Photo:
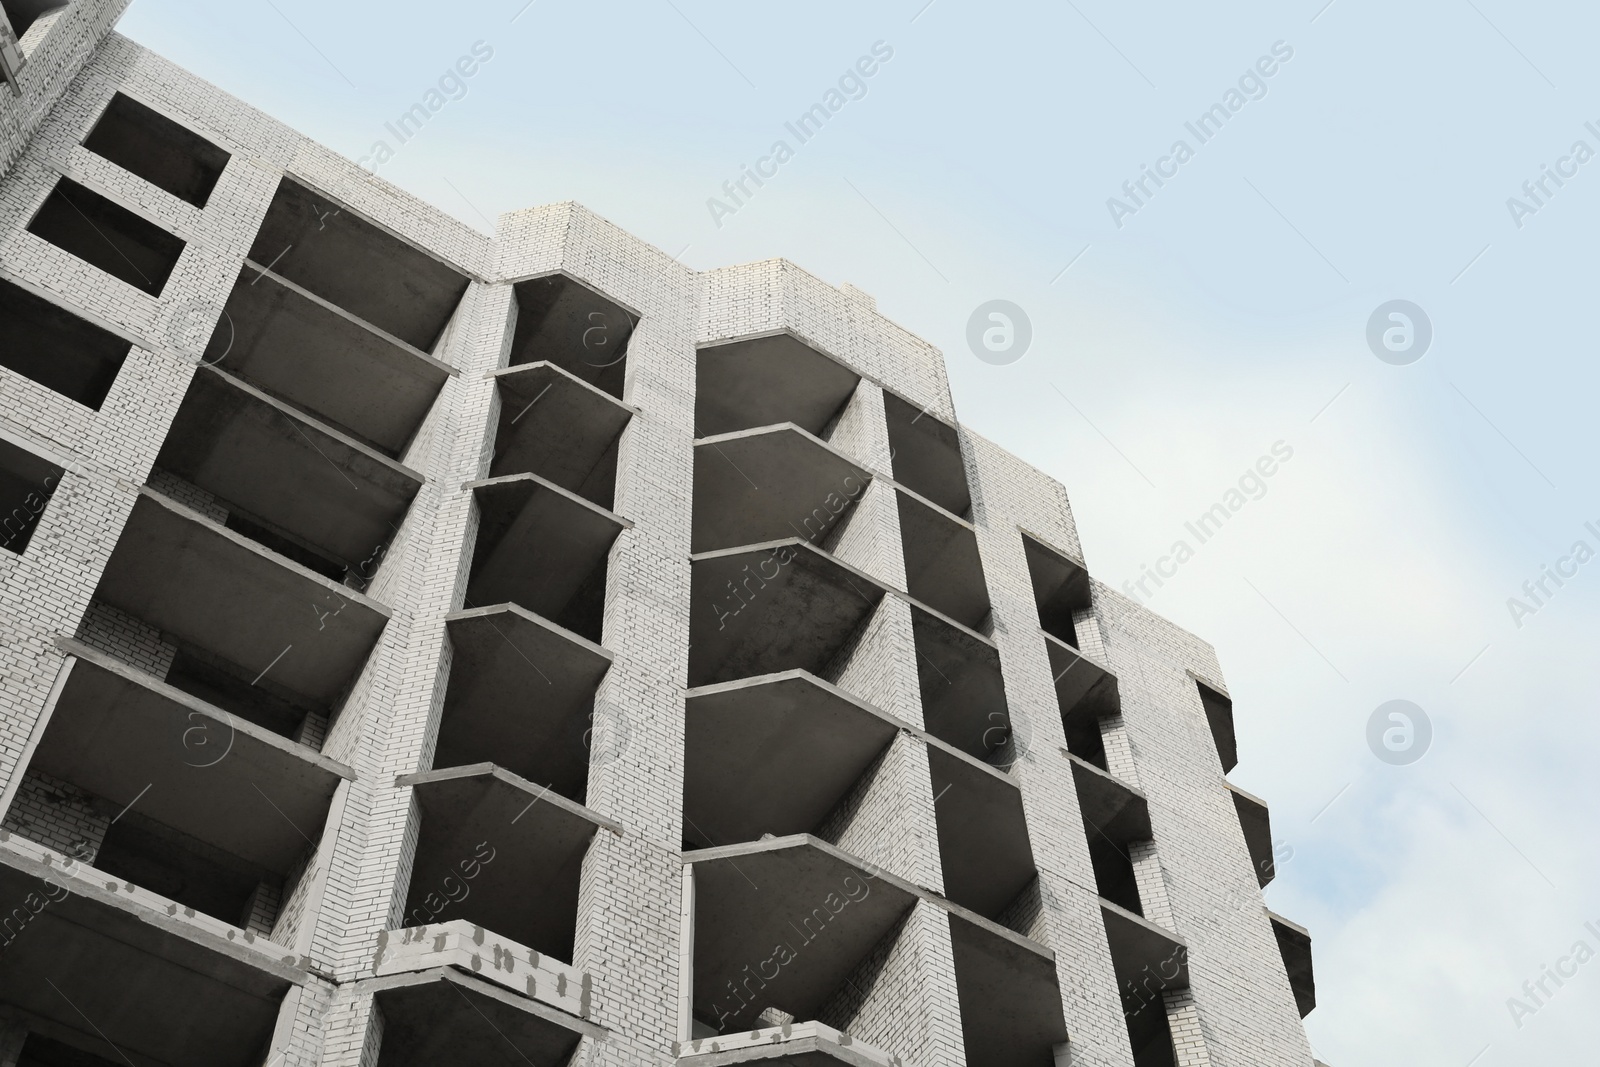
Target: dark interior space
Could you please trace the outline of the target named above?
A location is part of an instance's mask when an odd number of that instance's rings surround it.
[[[86,149],[196,207],[204,208],[231,155],[200,135],[122,93],[117,93],[82,144]]]
[[[0,364],[87,407],[98,410],[108,394],[132,346],[130,342],[13,283],[0,279],[0,322],[5,323],[5,343],[0,345]]]
[[[24,553],[53,493],[59,486],[63,472],[61,468],[6,440],[0,438],[0,548],[19,555]]]
[[[104,272],[152,296],[159,296],[185,248],[185,242],[157,225],[68,178],[61,178],[29,225],[27,230]]]
[[[515,287],[517,316],[510,362],[512,366],[546,360],[612,396],[622,396],[627,348],[636,323],[634,317],[625,309],[586,286],[560,274],[519,282]]]

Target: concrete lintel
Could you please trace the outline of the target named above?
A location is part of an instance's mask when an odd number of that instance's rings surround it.
[[[693,687],[795,669],[819,672],[875,610],[887,590],[874,579],[802,539],[787,539],[691,555],[691,648],[688,683]]]
[[[97,589],[99,599],[248,670],[270,671],[275,682],[324,706],[331,706],[356,676],[391,615],[387,607],[349,588],[338,585],[146,487],[142,487]]]
[[[696,553],[794,536],[820,544],[861,495],[873,475],[813,434],[792,422],[703,437],[695,442],[694,493],[692,548]]]
[[[946,897],[992,920],[1023,891],[1036,875],[1020,790],[1014,781],[960,754],[951,754],[941,747],[931,747],[928,755]]]
[[[597,568],[604,564],[618,535],[633,523],[535,474],[517,474],[465,483],[464,489],[474,494],[482,515],[467,596],[470,603],[491,604],[512,601],[549,618],[558,618]]]
[[[1273,930],[1300,1016],[1303,1018],[1316,1008],[1311,936],[1307,929],[1267,909],[1267,914]]]
[[[1122,846],[1134,841],[1149,841],[1153,835],[1148,802],[1145,794],[1116,777],[1073,754],[1063,752],[1072,770],[1082,816],[1089,829]]]
[[[372,966],[374,975],[413,974],[443,967],[469,971],[485,980],[558,1010],[587,1020],[592,1008],[592,981],[588,973],[460,919],[447,922],[380,932]]]
[[[76,658],[30,766],[122,806],[138,801],[141,814],[275,872],[287,873],[304,852],[306,836],[315,839],[321,831],[340,780],[355,780],[354,771],[320,754],[190,696],[145,673],[67,638],[57,645]]]
[[[1269,810],[1266,803],[1253,795],[1224,780],[1224,784],[1232,797],[1259,886],[1264,888],[1275,878],[1275,860],[1272,842]]]
[[[596,831],[604,829],[620,835],[623,827],[585,807],[490,763],[398,776],[395,786],[413,788],[421,813],[421,826],[403,923],[408,926],[462,919],[537,950],[570,963],[576,922],[581,864]],[[449,899],[446,879],[469,885],[469,893],[457,902]]]
[[[380,545],[390,540],[425,480],[422,475],[218,368],[202,367],[196,372],[156,463],[195,485],[354,566],[368,559]]]
[[[909,594],[969,628],[981,625],[991,609],[974,527],[912,493],[901,490],[896,493]]]
[[[698,348],[695,432],[698,438],[754,427],[790,422],[819,435],[850,400],[861,376],[788,331],[718,342]]]
[[[596,1025],[458,970],[443,967],[425,971],[360,980],[354,987],[358,992],[374,994],[385,1021],[379,1062],[386,1067],[408,1067],[447,1063],[498,1063],[508,1060],[540,1065],[565,1063],[583,1036],[604,1042],[608,1032]],[[508,1058],[507,1044],[517,1055]]]
[[[1189,983],[1187,946],[1179,937],[1152,922],[1101,897],[1100,904],[1115,972],[1126,1008],[1132,1011],[1158,997],[1165,990],[1188,988]],[[1138,1003],[1130,1008],[1130,1000]]]
[[[585,742],[596,689],[613,661],[611,652],[512,603],[457,611],[445,618],[453,654],[433,766],[444,768],[493,759],[518,776],[543,783],[562,796],[581,800],[590,754]]]
[[[697,916],[694,960],[695,1014],[727,1031],[751,1030],[764,1007],[774,1006],[802,1020],[811,1019],[851,972],[915,905],[921,894],[915,887],[807,834],[684,853],[683,862],[694,865]],[[729,986],[749,982],[743,997],[731,993]]]
[[[1090,657],[1046,631],[1041,629],[1050,663],[1060,711],[1064,724],[1081,716],[1091,720],[1120,714],[1119,681],[1113,673]]]
[[[1017,934],[952,913],[949,922],[967,1063],[975,1067],[1030,1067],[1049,1062],[1050,1049],[1068,1039],[1054,954]]]
[[[1003,743],[1011,724],[1002,675],[998,650],[993,641],[935,610],[909,599],[925,723],[928,731],[962,751],[983,761]]]
[[[604,508],[613,505],[617,439],[638,410],[551,362],[541,361],[503,368],[490,374],[500,393],[501,403],[491,476],[532,472]]]
[[[392,456],[401,452],[425,417],[446,380],[457,371],[414,347],[378,329],[259,264],[247,260],[225,306],[225,314],[204,353],[203,361],[238,375],[368,442]]]
[[[905,724],[801,669],[691,689],[687,694],[684,778],[685,838],[700,846],[756,840],[763,832],[780,836],[813,831]]]
[[[786,1025],[692,1040],[680,1044],[677,1050],[680,1067],[732,1067],[739,1064],[769,1064],[773,1067],[829,1067],[834,1064],[849,1067],[902,1067],[902,1060],[817,1021],[804,1021]]]

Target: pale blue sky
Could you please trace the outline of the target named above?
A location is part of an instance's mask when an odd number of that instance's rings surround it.
[[[1319,1056],[1335,1067],[1467,1067],[1591,1061],[1600,963],[1590,964],[1518,1028],[1505,1002],[1561,955],[1600,917],[1594,850],[1598,561],[1585,566],[1518,629],[1505,601],[1580,538],[1600,549],[1593,409],[1597,376],[1591,316],[1600,159],[1581,167],[1518,227],[1506,202],[1600,125],[1596,11],[1575,4],[1458,0],[1189,4],[903,2],[774,6],[704,0],[387,2],[136,0],[122,32],[354,159],[480,40],[494,56],[379,173],[481,229],[500,211],[574,198],[698,269],[776,256],[875,294],[884,313],[944,348],[962,421],[1060,478],[1072,494],[1091,570],[1114,585],[1137,576],[1280,439],[1295,456],[1149,603],[1217,645],[1235,701],[1243,759],[1232,780],[1271,801],[1276,838],[1294,848],[1267,900],[1315,935],[1320,1005],[1307,1024]],[[880,40],[894,51],[848,104],[736,213],[716,225],[706,204]],[[1434,722],[1433,749],[1410,767],[1380,763],[1364,740],[1369,715],[1391,698],[1417,702]],[[1033,320],[1033,347],[1012,365],[981,363],[965,346],[968,314],[995,297],[1018,303]],[[1405,367],[1379,362],[1364,340],[1368,315],[1397,297],[1425,308],[1436,335],[1423,359]],[[1185,130],[1281,40],[1294,53],[1203,146]],[[1197,151],[1119,230],[1106,202],[1182,137]]]

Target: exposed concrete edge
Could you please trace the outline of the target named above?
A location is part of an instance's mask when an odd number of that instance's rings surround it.
[[[499,275],[492,279],[492,284],[515,286],[528,282],[559,276],[589,289],[620,308],[634,319],[633,328],[645,317],[645,313],[615,296],[599,278],[578,273],[579,264],[575,264],[563,258],[561,265],[550,269],[529,274]],[[568,207],[585,213],[622,233],[627,233],[622,227],[589,210],[575,200],[560,201],[502,212],[497,218],[496,235],[490,238],[491,242],[499,242],[498,219],[526,211],[537,211],[551,208]],[[570,247],[574,220],[573,211],[569,210],[559,243],[563,256]],[[666,259],[673,259],[661,249],[632,235],[627,234],[636,244],[662,253]],[[691,275],[700,273],[690,270]]]
[[[175,210],[181,206],[181,213],[189,217],[180,223],[170,219],[158,217],[137,201],[80,170],[48,149],[40,153],[40,160],[47,169],[87,189],[139,218],[179,238],[187,245],[194,245],[207,251],[221,252],[215,245],[202,238],[194,223],[204,221],[200,216],[203,211],[158,187],[152,186],[168,201],[167,206]]]
[[[171,353],[170,347],[153,343],[135,333],[127,327],[100,316],[85,308],[67,302],[63,294],[41,286],[31,279],[8,270],[4,263],[0,263],[0,279],[15,286],[69,314],[121,339],[133,346],[152,353]],[[130,286],[129,290],[155,307],[160,301]],[[155,317],[153,313],[150,318],[153,325]]]
[[[482,762],[462,766],[414,772],[397,776],[394,787],[423,787],[431,784],[459,779],[486,778],[533,797],[533,802],[545,802],[619,836],[624,834],[623,825],[544,787],[531,782],[493,763]]]
[[[1219,681],[1202,674],[1186,666],[1183,671],[1193,680],[1208,687],[1232,703],[1232,698],[1224,684]]]
[[[904,1061],[869,1044],[855,1041],[849,1034],[815,1021],[788,1024],[775,1028],[763,1028],[746,1032],[674,1043],[674,1053],[683,1067],[725,1067],[729,1065],[760,1062],[783,1057],[820,1053],[848,1067],[901,1067]],[[710,1046],[710,1051],[699,1051],[697,1046]]]
[[[343,986],[357,994],[376,994],[390,989],[423,986],[436,982],[450,983],[598,1041],[609,1040],[609,1031],[603,1027],[552,1007],[540,1001],[503,989],[496,985],[452,968],[439,967],[422,971],[358,979]]]
[[[1109,772],[1102,769],[1061,747],[1060,752],[1067,759],[1074,770],[1092,774],[1099,780],[1103,780],[1121,791],[1130,794],[1145,803],[1149,803],[1148,796],[1141,790]]]
[[[489,488],[521,482],[530,482],[538,487],[555,493],[564,500],[589,511],[616,525],[620,530],[631,529],[634,525],[632,521],[594,503],[539,476],[528,472],[523,472],[491,478],[471,480],[462,484],[461,489],[475,493],[478,489]]]
[[[803,550],[813,555],[818,562],[846,573],[848,582],[850,577],[856,578],[885,594],[904,595],[864,572],[846,563],[832,554],[796,536],[763,542],[690,554],[690,563],[721,558],[765,552],[769,553],[787,547]]]
[[[1093,579],[1085,560],[1079,555],[1075,555],[1060,548],[1052,540],[1027,527],[1018,524],[1016,528],[1019,533],[1031,539],[1043,547],[1080,568]],[[998,444],[973,432],[973,436],[978,437],[996,448],[1001,448]],[[1051,479],[1056,485],[1061,484]]]
[[[1263,905],[1263,910],[1271,923],[1283,926],[1291,931],[1311,940],[1311,935],[1309,930],[1297,923],[1282,916]]]
[[[1103,910],[1145,929],[1150,932],[1159,936],[1176,947],[1187,951],[1188,947],[1186,941],[1174,932],[1122,907],[1103,897],[1098,898]]]
[[[1270,810],[1270,806],[1264,800],[1224,779],[1223,783],[1227,790],[1239,797],[1266,810]]]
[[[389,607],[349,587],[334,582],[285,557],[279,555],[252,540],[234,532],[195,510],[170,498],[148,486],[139,486],[138,493],[181,518],[200,527],[210,534],[223,539],[291,572],[296,576],[378,615],[386,622],[393,617]]]
[[[541,360],[528,363],[512,365],[485,373],[484,378],[499,383],[506,379],[541,370],[548,370],[563,379],[565,383],[577,387],[617,408],[627,412],[631,416],[641,415],[640,409],[592,385],[551,361]]]
[[[998,654],[998,645],[994,640],[959,622],[903,592],[894,591],[894,595],[905,601],[908,605],[929,615],[938,621],[951,627],[970,639],[979,643]]]
[[[966,530],[975,534],[977,527],[971,522],[964,519],[912,489],[899,482],[889,479],[889,483],[901,494],[924,507],[943,520],[953,523]]]
[[[69,637],[57,636],[55,645],[68,655],[81,659],[162,697],[233,731],[276,750],[285,755],[313,765],[342,780],[355,781],[356,775],[353,769],[305,746],[292,741],[180,690],[145,672]]]
[[[710,695],[762,686],[792,679],[801,679],[832,696],[878,718],[897,729],[915,733],[919,732],[909,724],[878,707],[844,690],[809,671],[801,667],[787,670],[688,688],[685,694],[687,701],[703,695]]]
[[[609,663],[615,663],[615,654],[605,647],[567,629],[515,603],[505,603],[461,609],[447,614],[444,619],[448,631],[449,623],[505,614],[513,615],[521,622],[534,625],[595,655],[602,657]]]
[[[1082,649],[1075,647],[1040,627],[1036,631],[1045,639],[1047,650],[1053,644],[1065,650],[1072,655],[1088,661],[1092,665],[1101,670],[1115,681],[1120,682],[1120,678],[1114,670],[1099,658]]]
[[[946,742],[923,730],[910,727],[908,731],[918,737],[943,754],[955,758],[965,766],[1020,791],[1022,785],[1012,775],[952,746]]]

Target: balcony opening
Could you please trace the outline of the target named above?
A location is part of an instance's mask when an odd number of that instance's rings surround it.
[[[896,492],[908,592],[912,597],[967,627],[977,629],[984,626],[989,616],[990,604],[974,528],[967,522],[904,491]]]
[[[94,862],[95,868],[120,880],[130,882],[184,906],[242,928],[247,928],[258,887],[267,881],[276,897],[282,887],[281,879],[228,853],[130,812],[121,816],[108,828]]]
[[[1230,772],[1238,763],[1236,739],[1231,698],[1197,680],[1196,683],[1202,705],[1224,774]]]
[[[1092,606],[1090,581],[1086,569],[1079,563],[1045,546],[1025,533],[1022,538],[1041,628],[1049,635],[1075,649],[1080,647],[1074,617],[1077,613],[1090,610]]]
[[[527,473],[534,474],[601,507],[613,508],[619,452],[624,431],[637,410],[552,363],[543,362],[507,367],[494,374],[501,398],[490,477]]]
[[[186,245],[182,239],[120,205],[70,179],[62,177],[28,226],[28,231],[115,278],[153,296],[160,296]]]
[[[287,176],[281,182],[247,258],[283,278],[422,353],[433,353],[469,284],[465,275],[415,246]],[[369,380],[360,391],[368,400],[379,391]]]
[[[638,319],[622,306],[566,275],[558,274],[516,283],[517,316],[510,358],[512,367],[545,361],[612,396],[621,398],[625,381],[627,347]]]
[[[1169,1020],[1163,998],[1157,998],[1148,1001],[1134,1000],[1130,1006],[1125,1000],[1125,1019],[1133,1052],[1134,1067],[1180,1067],[1176,1057]]]
[[[790,422],[820,438],[853,397],[860,376],[791,334],[784,333],[719,343],[699,349],[697,356],[695,413],[695,436],[701,438]]]
[[[120,92],[116,94],[83,143],[85,148],[186,202],[204,209],[231,155],[194,131]]]
[[[1136,1067],[1177,1067],[1166,1008],[1165,993],[1189,988],[1188,947],[1166,930],[1102,898],[1101,910]]]
[[[948,920],[967,1067],[1045,1067],[1053,1062],[1052,1051],[1068,1040],[1054,955],[1040,944],[997,926],[952,913]]]
[[[957,429],[917,406],[885,390],[883,394],[892,456],[893,475],[898,482],[957,517],[968,518],[971,505],[970,494]]]
[[[18,555],[24,554],[54,492],[59,487],[64,469],[5,439],[0,437],[0,548]]]
[[[24,37],[35,22],[45,15],[69,6],[70,0],[4,0],[3,11],[9,20],[14,33],[19,40]]]
[[[1260,887],[1264,888],[1275,878],[1275,857],[1272,841],[1269,809],[1265,802],[1225,781],[1233,801],[1252,866]]]
[[[799,537],[818,546],[829,544],[828,536],[844,521],[863,494],[871,477],[826,443],[791,423],[702,438],[695,443],[692,551],[703,552]]]
[[[1299,1014],[1303,1018],[1316,1008],[1316,1001],[1310,931],[1270,911],[1268,915]]]
[[[132,347],[132,343],[9,281],[0,278],[0,320],[5,323],[4,343],[0,345],[0,365],[51,389],[88,408],[100,409]]]
[[[30,1031],[24,1039],[15,1067],[118,1067],[121,1061],[109,1058],[48,1038],[37,1032]]]
[[[927,747],[945,897],[985,918],[996,921],[1037,876],[1019,788],[1014,779],[970,757],[934,742]]]
[[[912,605],[911,615],[924,722],[929,733],[967,755],[992,765],[1014,759],[1016,733],[1005,691],[997,647],[991,639],[923,607]]]
[[[327,711],[277,685],[275,681],[216,658],[195,647],[180,644],[175,650],[164,681],[174,688],[275,734],[298,741],[315,738],[325,731]]]

